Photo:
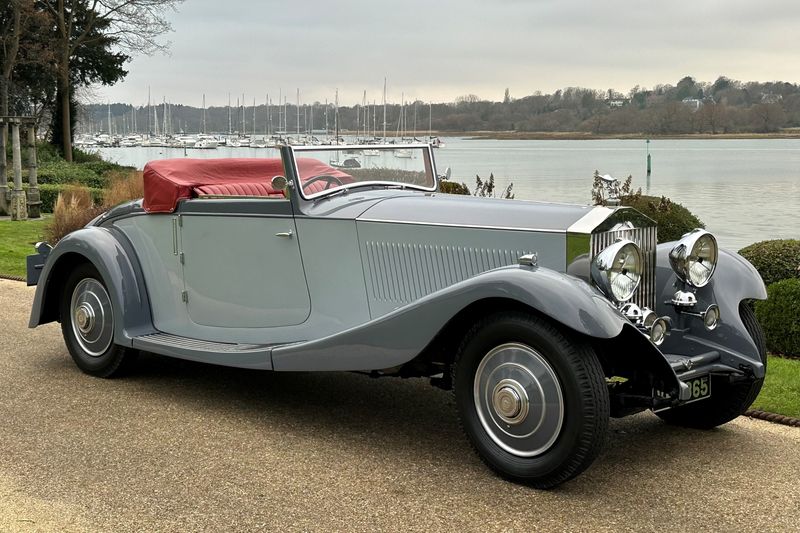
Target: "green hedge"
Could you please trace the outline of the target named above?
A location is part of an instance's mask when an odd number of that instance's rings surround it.
[[[634,208],[658,223],[658,242],[663,243],[678,240],[686,233],[696,228],[705,228],[703,222],[686,208],[680,204],[673,202],[668,198],[640,195],[632,195],[622,197],[622,205],[629,206]]]
[[[39,184],[39,190],[41,203],[41,212],[46,213],[52,213],[59,193],[63,190],[76,186],[73,184]],[[94,202],[99,205],[102,204],[103,190],[99,188],[88,188],[92,195]],[[23,183],[23,189],[27,191],[28,185]],[[9,183],[9,189],[13,189],[13,183]]]
[[[800,356],[800,277],[776,282],[767,287],[768,299],[764,301],[756,301],[755,306],[756,316],[764,331],[766,339],[767,349],[771,352],[785,355]]]
[[[37,179],[40,184],[67,184],[69,183],[78,184],[92,188],[103,188],[107,182],[107,178],[97,173],[90,167],[85,164],[76,165],[68,163],[64,161],[55,161],[43,165],[38,168]]]
[[[757,242],[740,250],[739,254],[753,264],[760,274],[766,285],[787,279],[800,278],[800,240],[794,239],[786,239],[782,240],[772,240]]]
[[[471,194],[466,184],[462,183],[455,182],[449,181],[440,181],[439,186],[439,190],[443,193],[465,195],[469,195]]]

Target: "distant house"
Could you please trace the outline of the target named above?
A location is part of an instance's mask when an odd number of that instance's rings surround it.
[[[768,104],[775,104],[779,103],[782,99],[782,95],[778,94],[770,93],[762,93],[761,98],[761,103]]]
[[[613,100],[608,100],[607,103],[610,108],[619,108],[624,106],[627,102],[626,100],[622,99],[615,99]]]
[[[681,103],[690,109],[690,110],[695,111],[699,110],[703,105],[703,101],[699,99],[695,98],[684,98]]]

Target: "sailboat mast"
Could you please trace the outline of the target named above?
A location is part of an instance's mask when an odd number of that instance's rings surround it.
[[[335,105],[334,118],[335,140],[335,144],[339,145],[339,127],[338,118],[339,114],[338,109],[338,87],[335,93]]]
[[[386,125],[387,127],[386,120],[386,78],[384,78],[383,99],[383,142],[387,141],[386,140]]]
[[[300,133],[300,91],[298,87],[296,93],[297,97],[296,118],[296,133],[299,137]]]
[[[149,85],[148,88],[148,113],[147,111],[148,119],[148,135],[152,135],[151,113],[151,89]]]
[[[429,134],[428,136],[430,141],[432,138],[432,102],[429,102]]]
[[[228,96],[228,135],[231,135],[232,131],[231,102],[231,95],[229,91]]]
[[[202,121],[202,133],[206,135],[206,109],[205,94],[203,94],[203,100]]]
[[[413,118],[413,140],[416,141],[417,129],[417,102],[416,99],[414,103]]]

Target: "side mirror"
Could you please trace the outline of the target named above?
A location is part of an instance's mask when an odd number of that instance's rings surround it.
[[[449,180],[451,176],[451,168],[448,166],[445,170],[445,180]]]
[[[288,181],[284,176],[278,175],[271,178],[271,187],[276,191],[281,191],[285,194],[283,195],[288,197],[287,191]]]

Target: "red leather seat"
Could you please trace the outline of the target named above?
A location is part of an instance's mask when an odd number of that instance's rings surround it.
[[[199,186],[192,188],[197,196],[209,195],[218,196],[240,196],[263,197],[283,197],[283,192],[274,190],[268,182],[261,182],[239,183],[234,182],[232,183],[225,183]]]

